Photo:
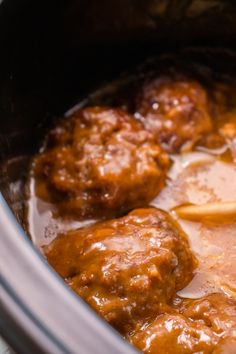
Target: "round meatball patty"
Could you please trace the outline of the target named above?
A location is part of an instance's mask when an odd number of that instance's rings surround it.
[[[155,134],[158,142],[163,146],[165,150],[171,153],[177,153],[181,148],[185,147],[190,148],[207,134],[211,132],[213,128],[210,112],[210,104],[206,90],[196,81],[185,78],[159,77],[147,80],[140,91],[136,98],[136,111],[147,129]]]
[[[173,311],[159,316],[151,323],[146,323],[129,337],[130,341],[145,353],[150,354],[171,354],[175,353],[182,354],[202,353],[206,354],[215,353],[235,353],[236,345],[236,301],[229,299],[221,294],[213,294],[198,300],[185,300],[181,310],[175,312]],[[232,348],[232,352],[227,350],[228,348]]]
[[[198,323],[194,323],[180,314],[162,314],[155,321],[148,325],[145,324],[138,332],[129,338],[130,342],[146,354],[194,354],[192,353],[210,354],[213,350],[218,342],[217,336],[206,326]]]
[[[125,217],[99,223],[92,226],[65,234],[60,236],[45,249],[45,253],[49,262],[52,266],[82,298],[88,302],[101,316],[123,333],[127,332],[137,321],[158,314],[165,305],[169,302],[179,289],[183,288],[191,280],[193,270],[195,266],[195,260],[190,250],[185,234],[166,212],[153,208],[134,210]]]
[[[35,172],[39,182],[38,195],[42,197],[42,191],[47,194],[46,199],[52,200],[64,214],[75,214],[80,217],[119,215],[134,208],[145,205],[153,199],[163,187],[167,170],[169,166],[169,158],[156,142],[152,134],[144,129],[140,122],[136,121],[132,116],[120,109],[94,107],[77,111],[70,117],[62,121],[49,135],[46,149],[35,161]],[[47,187],[42,189],[42,185]]]

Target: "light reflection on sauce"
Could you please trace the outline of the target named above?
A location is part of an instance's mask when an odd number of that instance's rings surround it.
[[[202,204],[210,202],[236,200],[236,165],[225,162],[211,154],[194,152],[196,153],[192,153],[173,157],[174,163],[169,173],[169,183],[156,199],[151,204],[162,209],[169,211],[176,206],[189,203],[198,204]],[[199,265],[194,278],[190,284],[184,289],[178,293],[181,297],[198,298],[215,291],[222,291],[231,296],[236,296],[236,223],[226,224],[220,221],[217,225],[183,220],[174,215],[174,216],[188,235],[191,247],[198,259]]]

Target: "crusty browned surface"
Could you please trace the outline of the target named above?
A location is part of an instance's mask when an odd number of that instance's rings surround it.
[[[99,314],[123,333],[138,320],[158,314],[161,306],[169,302],[179,289],[183,288],[192,278],[193,270],[196,263],[190,250],[185,234],[166,212],[153,208],[138,209],[119,219],[103,222],[90,227],[68,233],[59,237],[46,250],[46,255],[49,262],[54,268],[81,297],[87,301]]]
[[[62,214],[75,214],[79,218],[86,216],[107,216],[113,213],[117,215],[136,207],[144,206],[156,196],[164,185],[166,173],[169,166],[169,160],[167,155],[156,142],[152,134],[144,129],[134,118],[120,109],[94,107],[77,111],[73,116],[66,119],[49,134],[48,146],[44,152],[35,159],[35,171],[38,182],[38,196],[54,201]]]
[[[211,113],[210,101],[207,92],[201,84],[196,81],[187,78],[177,79],[174,77],[164,77],[150,79],[145,83],[136,98],[136,110],[141,116],[140,118],[147,129],[155,133],[156,138],[168,152],[176,153],[185,145],[192,147],[196,143],[213,130],[213,125]]]
[[[236,301],[228,299],[224,296],[220,294],[214,294],[198,300],[187,300],[179,311],[161,315],[155,320],[149,324],[144,324],[137,332],[132,334],[129,338],[131,342],[139,348],[145,353],[152,354],[183,354],[202,353],[206,354],[211,353],[223,353],[228,354],[233,353],[236,348]]]

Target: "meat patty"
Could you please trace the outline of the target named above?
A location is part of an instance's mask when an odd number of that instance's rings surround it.
[[[211,132],[213,128],[210,111],[210,102],[206,90],[196,81],[185,78],[181,79],[177,79],[170,77],[162,77],[158,78],[149,79],[143,86],[136,98],[136,110],[139,115],[139,119],[141,119],[147,129],[155,134],[158,142],[170,153],[177,153],[181,148],[186,147],[190,148],[200,140],[207,134]]]
[[[134,335],[129,338],[130,342],[146,354],[193,354],[191,353],[211,354],[213,350],[218,342],[217,336],[206,326],[198,323],[194,323],[179,314],[165,314],[159,316],[156,320],[149,325],[145,325]]]
[[[95,216],[119,215],[134,208],[145,205],[157,195],[164,185],[166,173],[169,166],[169,159],[167,155],[155,141],[154,136],[130,115],[119,109],[95,107],[77,111],[73,116],[64,120],[49,134],[47,148],[35,161],[35,172],[38,182],[38,195],[45,199],[49,199],[56,203],[62,214],[76,214],[77,218]]]
[[[194,321],[201,321],[213,331],[221,337],[232,335],[236,339],[236,300],[226,298],[223,294],[213,294],[198,300],[186,300],[183,305],[181,311],[183,315],[189,318]]]
[[[133,334],[128,337],[131,342],[145,353],[152,354],[160,353],[161,354],[185,354],[200,353],[204,354],[213,353],[227,353],[236,348],[236,301],[227,298],[220,294],[213,294],[198,300],[185,300],[179,312],[166,314],[160,315],[154,321],[149,324],[145,324]]]
[[[118,219],[102,222],[92,226],[65,234],[56,239],[45,251],[48,261],[52,266],[82,298],[86,301],[105,319],[123,333],[127,332],[138,320],[155,315],[160,312],[163,305],[169,302],[179,289],[183,288],[191,280],[193,270],[195,266],[195,260],[190,250],[185,234],[166,212],[153,208],[134,210],[126,216]]]

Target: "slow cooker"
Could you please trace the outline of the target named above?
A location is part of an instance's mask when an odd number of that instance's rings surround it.
[[[59,353],[104,354],[133,353],[138,352],[124,341],[120,335],[102,320],[66,286],[57,274],[50,268],[31,242],[27,234],[24,219],[24,187],[31,157],[37,151],[44,133],[54,117],[61,115],[95,89],[128,70],[148,56],[191,46],[230,48],[235,47],[236,31],[236,3],[232,0],[103,0],[99,1],[93,0],[54,0],[33,2],[28,0],[5,0],[0,2],[0,41],[1,45],[0,68],[0,264],[0,334],[12,349],[17,353]]]

